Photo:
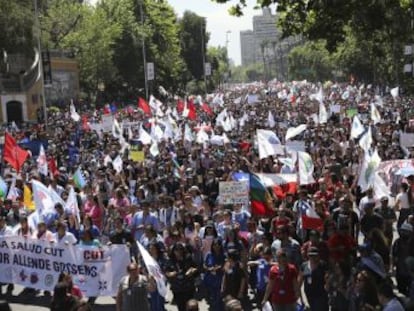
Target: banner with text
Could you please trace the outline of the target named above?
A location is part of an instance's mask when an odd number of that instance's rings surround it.
[[[219,182],[219,200],[220,204],[248,204],[249,200],[249,187],[248,182]]]
[[[407,167],[414,167],[414,159],[406,159],[402,160],[396,160],[384,161],[380,163],[377,169],[378,173],[385,183],[390,189],[393,196],[397,195],[402,181],[405,179],[404,176],[397,174],[400,169]]]
[[[19,237],[0,238],[0,282],[19,284],[23,286],[36,289],[53,291],[60,273],[66,272],[72,275],[74,284],[78,286],[86,297],[105,296],[115,296],[121,278],[126,274],[126,268],[130,261],[129,250],[125,245],[114,245],[101,247],[87,246],[77,246],[60,245],[53,243]]]

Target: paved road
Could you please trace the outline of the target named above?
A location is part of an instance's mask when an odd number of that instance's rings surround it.
[[[40,295],[33,297],[26,297],[19,295],[22,291],[23,287],[16,285],[12,296],[2,296],[0,299],[9,301],[12,307],[12,311],[45,311],[49,309],[50,298]],[[95,311],[115,311],[115,300],[111,297],[99,297],[96,302],[96,304],[93,309]],[[200,310],[207,311],[208,307],[205,301],[200,301]],[[177,311],[176,307],[170,304],[166,304],[166,311]],[[167,301],[171,301],[172,299],[170,291],[167,297]],[[3,291],[7,290],[3,286]]]

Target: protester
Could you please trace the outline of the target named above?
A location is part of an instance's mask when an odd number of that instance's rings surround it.
[[[142,261],[136,242],[141,243],[160,268],[155,270],[147,269],[148,274],[165,275],[179,310],[186,310],[189,299],[206,298],[212,310],[252,308],[247,294],[252,290],[260,304],[270,300],[275,308],[293,309],[300,296],[296,289],[303,280],[306,301],[312,309],[340,311],[385,306],[393,299],[385,289],[371,287],[373,279],[379,285],[395,271],[398,293],[412,300],[414,289],[409,263],[414,254],[412,195],[413,176],[405,173],[413,164],[411,147],[404,141],[405,134],[412,134],[413,116],[410,96],[392,96],[377,86],[351,83],[270,82],[235,86],[200,99],[187,96],[184,101],[165,96],[160,104],[153,97],[146,112],[141,108],[116,106],[117,110],[73,106],[82,116],[77,120],[72,108],[49,112],[47,129],[43,124],[19,124],[21,130],[6,125],[5,132],[18,142],[45,143],[48,174],[42,173],[36,160],[38,149],[19,166],[4,160],[2,168],[7,192],[3,195],[3,187],[0,181],[0,207],[7,211],[6,225],[0,219],[0,228],[11,229],[16,239],[40,240],[65,250],[66,242],[74,248],[110,252],[114,250],[130,251],[127,260]],[[143,294],[142,302],[154,311],[163,311],[165,302],[162,287],[150,291],[150,300]],[[243,197],[223,192],[225,182],[248,183]],[[86,280],[73,275],[75,286]],[[231,295],[233,300],[226,305],[224,295]],[[127,290],[120,297],[129,302]],[[212,113],[204,110],[207,104]],[[192,110],[188,116],[185,107]]]
[[[119,285],[118,293],[116,297],[116,311],[129,311],[136,310],[138,305],[140,310],[146,311],[150,311],[150,306],[148,300],[148,294],[155,290],[155,286],[152,280],[140,273],[139,265],[132,263],[127,267],[128,276],[123,277]]]

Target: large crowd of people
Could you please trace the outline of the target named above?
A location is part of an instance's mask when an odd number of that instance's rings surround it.
[[[3,162],[3,177],[10,184],[15,177],[19,195],[13,200],[3,200],[1,204],[0,236],[16,235],[64,243],[89,245],[124,244],[130,248],[131,262],[120,284],[116,301],[116,311],[142,310],[163,311],[166,304],[175,304],[179,311],[198,310],[197,300],[205,299],[212,311],[266,309],[276,311],[297,310],[298,306],[316,311],[381,310],[393,311],[414,309],[414,204],[412,200],[413,177],[407,176],[400,181],[399,190],[388,195],[378,194],[374,183],[363,192],[358,182],[364,155],[358,139],[350,136],[353,114],[358,115],[365,130],[371,129],[372,141],[369,153],[377,152],[382,161],[412,158],[410,149],[400,145],[400,134],[413,132],[411,98],[369,85],[335,84],[316,85],[304,82],[280,83],[235,86],[224,94],[187,98],[187,104],[167,95],[149,103],[151,110],[118,106],[114,109],[93,109],[77,106],[81,119],[74,121],[72,110],[49,111],[47,127],[42,123],[10,125],[6,130],[19,141],[47,141],[46,155],[50,164],[47,176],[39,173],[35,156],[29,157],[18,174]],[[258,213],[248,204],[220,204],[219,182],[232,180],[234,173],[298,174],[295,153],[288,149],[282,154],[259,158],[256,129],[266,129],[274,132],[284,146],[287,129],[306,123],[306,129],[296,136],[313,160],[315,182],[282,192],[267,188],[266,213]],[[79,167],[88,183],[82,188],[75,187],[80,210],[80,221],[57,202],[54,214],[33,224],[27,221],[31,211],[23,201],[24,186],[36,179],[51,187],[65,200],[74,181],[72,176]],[[63,275],[53,294],[52,310],[63,310],[71,305],[85,309],[88,304],[78,303],[84,299],[69,275]],[[157,262],[166,278],[173,298],[167,302],[146,270],[135,241],[140,242]],[[312,206],[323,221],[323,227],[308,231],[301,227],[301,217]],[[95,127],[108,114],[113,115],[121,130],[121,135]],[[329,114],[326,124],[318,119],[321,102]],[[374,103],[380,115],[381,121],[371,119],[370,107]],[[131,150],[143,152],[144,158],[138,161],[131,158]],[[8,295],[13,293],[13,284],[6,287]],[[323,98],[315,96],[322,89]],[[28,296],[38,292],[28,289]]]

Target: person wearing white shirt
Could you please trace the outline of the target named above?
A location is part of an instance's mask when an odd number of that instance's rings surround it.
[[[361,198],[358,208],[360,215],[360,217],[361,219],[364,214],[364,208],[367,203],[372,203],[376,204],[376,199],[375,201],[373,190],[372,188],[368,188],[366,191],[366,195],[365,196]]]
[[[7,216],[7,211],[3,211],[3,209],[0,214],[0,237],[5,237],[15,235],[13,234],[13,230],[9,225],[8,227],[6,222]],[[7,284],[7,293],[10,294],[12,293],[14,289],[14,285],[10,283],[11,284]],[[2,285],[4,284],[0,284],[0,294],[2,294]]]
[[[57,225],[57,229],[56,233],[53,234],[53,238],[56,242],[58,244],[73,245],[77,243],[77,239],[76,238],[71,232],[67,232],[67,225],[63,222],[59,222]]]
[[[397,224],[397,228],[400,228],[402,224],[406,221],[411,212],[410,209],[410,204],[408,194],[409,196],[408,190],[409,192],[409,185],[405,183],[402,183],[400,187],[400,191],[397,195],[395,201],[395,205],[394,209],[400,212]]]

